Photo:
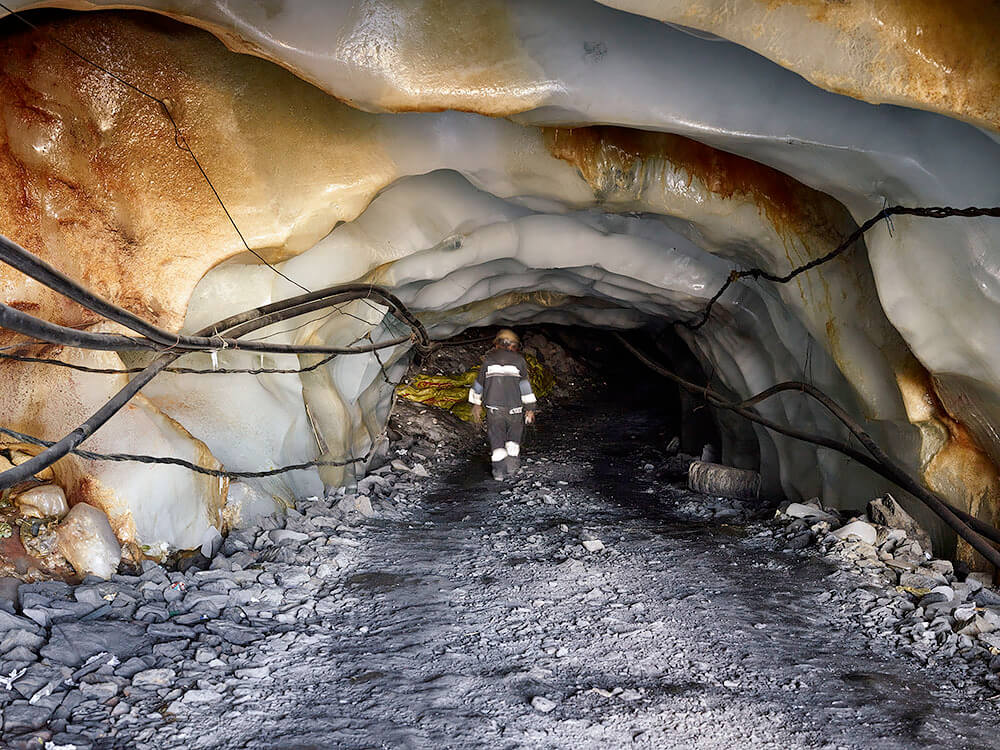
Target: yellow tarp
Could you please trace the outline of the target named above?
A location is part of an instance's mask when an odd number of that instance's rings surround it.
[[[464,421],[471,421],[471,405],[468,401],[468,392],[478,373],[478,368],[458,375],[417,375],[410,384],[398,387],[396,392],[399,396],[408,400],[438,407],[447,410]],[[532,355],[526,355],[530,380],[533,391],[537,397],[544,397],[550,394],[554,388],[556,380],[552,371],[541,364]]]

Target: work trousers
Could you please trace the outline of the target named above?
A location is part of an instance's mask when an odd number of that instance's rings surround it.
[[[520,445],[524,430],[524,422],[523,407],[505,408],[487,407],[486,421],[488,438],[492,452],[491,459],[495,469],[509,456],[517,458],[520,452]]]

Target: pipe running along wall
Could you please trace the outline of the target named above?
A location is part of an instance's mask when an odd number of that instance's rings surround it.
[[[742,47],[584,0],[333,4],[301,0],[261,16],[208,3],[146,5],[185,22],[128,12],[31,14],[36,30],[7,18],[0,31],[0,231],[92,291],[166,331],[195,332],[220,318],[345,281],[390,289],[437,338],[489,323],[557,322],[626,330],[694,319],[735,267],[755,266],[779,275],[826,254],[885,204],[996,206],[1000,146],[984,96],[997,77],[989,63],[964,95],[933,99],[887,90],[888,79],[862,75],[863,60],[818,72],[819,56],[801,71],[819,84],[848,75],[837,91],[908,107],[879,107],[819,87]],[[741,399],[787,379],[807,381],[834,397],[899,464],[971,516],[996,523],[1000,353],[996,349],[1000,222],[987,218],[899,217],[869,230],[864,244],[784,284],[741,279],[722,294],[703,328],[677,330],[721,392]],[[164,372],[82,446],[99,453],[143,452],[239,469],[364,455],[383,430],[394,380],[408,364],[406,346],[385,352],[345,355],[308,371],[206,377]],[[69,456],[53,467],[71,502],[87,501],[106,510],[120,539],[154,551],[195,546],[210,526],[225,526],[350,478],[350,469],[326,467],[221,485],[176,467],[136,467]],[[857,507],[888,486],[884,478],[839,456],[756,428],[753,449],[723,421],[725,460],[739,466],[760,462],[766,492]],[[127,377],[3,359],[0,410],[9,428],[53,441],[65,435],[126,384]],[[357,300],[265,328],[253,336],[291,349],[186,354],[187,368],[299,370],[321,356],[287,353],[302,346],[341,347],[410,335],[381,305]],[[97,315],[7,267],[0,270],[5,305],[80,332],[123,333]],[[757,407],[767,418],[846,441],[846,427],[817,404],[782,393]],[[142,355],[36,346],[18,352],[103,369],[134,368]],[[250,255],[160,108],[54,40],[162,100],[252,249],[275,268]],[[791,10],[765,16],[776,36],[789,39],[815,21]],[[993,60],[974,44],[946,54]],[[789,68],[800,64],[785,51],[761,49]],[[844,21],[836,39],[868,33]],[[704,22],[705,29],[724,37],[732,25]]]

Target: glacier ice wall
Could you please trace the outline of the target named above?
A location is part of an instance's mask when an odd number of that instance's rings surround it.
[[[978,31],[914,34],[938,16],[924,3],[902,10],[865,2],[823,11],[813,2],[672,3],[665,0],[441,1],[293,2],[271,5],[153,1],[138,4],[190,25],[135,12],[42,15],[43,33],[4,22],[0,71],[0,229],[99,292],[161,325],[192,330],[228,314],[293,295],[297,289],[248,256],[156,105],[127,91],[50,41],[48,32],[165,99],[251,245],[309,288],[360,278],[389,286],[441,337],[474,325],[544,321],[626,329],[691,319],[737,264],[782,272],[825,253],[884,204],[998,204],[997,54]],[[891,453],[958,505],[995,521],[998,504],[1000,370],[996,220],[898,219],[867,234],[867,244],[785,285],[737,284],[722,298],[708,326],[680,333],[722,389],[742,397],[785,379],[809,379],[846,405]],[[89,441],[95,451],[127,440],[134,451],[194,456],[237,469],[363,454],[380,440],[391,392],[385,376],[398,377],[409,357],[403,347],[382,355],[345,356],[308,374],[160,376],[131,410]],[[55,470],[72,503],[85,500],[107,510],[121,539],[151,548],[195,546],[207,527],[241,522],[222,506],[228,488],[169,468],[145,469],[66,459]],[[857,507],[886,484],[841,458],[756,429],[759,451],[727,440],[727,461],[760,460],[768,491]],[[3,362],[2,411],[15,429],[57,438],[114,389],[107,376],[60,373],[45,384],[38,365]],[[278,342],[347,344],[375,325],[375,335],[391,336],[395,322],[375,306],[355,302],[343,315],[323,315],[258,333]],[[353,471],[329,468],[237,483],[265,508],[349,479]],[[6,300],[52,320],[85,328],[99,321],[7,269],[0,269]],[[787,393],[761,407],[768,417],[842,437],[842,429],[814,404]],[[296,367],[309,359],[220,352],[220,367]],[[105,3],[72,0],[15,5],[101,8]],[[57,352],[87,361],[117,359],[114,355]],[[973,14],[958,14],[957,29],[972,28]],[[189,355],[187,364],[209,366],[209,355]]]

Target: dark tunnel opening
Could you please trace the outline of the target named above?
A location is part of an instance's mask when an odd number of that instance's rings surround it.
[[[718,460],[723,438],[714,409],[648,368],[624,348],[614,332],[577,326],[559,325],[529,325],[515,329],[528,343],[526,350],[546,365],[545,356],[529,343],[533,340],[548,340],[562,350],[579,367],[569,371],[558,371],[561,362],[556,362],[556,378],[568,378],[572,381],[565,384],[574,387],[575,396],[561,395],[557,400],[571,399],[584,406],[589,402],[609,402],[628,410],[648,410],[658,414],[664,426],[665,442],[677,436],[681,452],[700,456],[705,450]],[[630,332],[627,337],[669,368],[701,386],[710,383],[701,365],[681,338],[668,328]],[[498,327],[489,326],[469,329],[445,342],[447,348],[438,351],[465,350],[462,357],[432,355],[425,361],[416,361],[415,368],[442,374],[453,374],[488,351]],[[540,415],[551,405],[540,403]]]

